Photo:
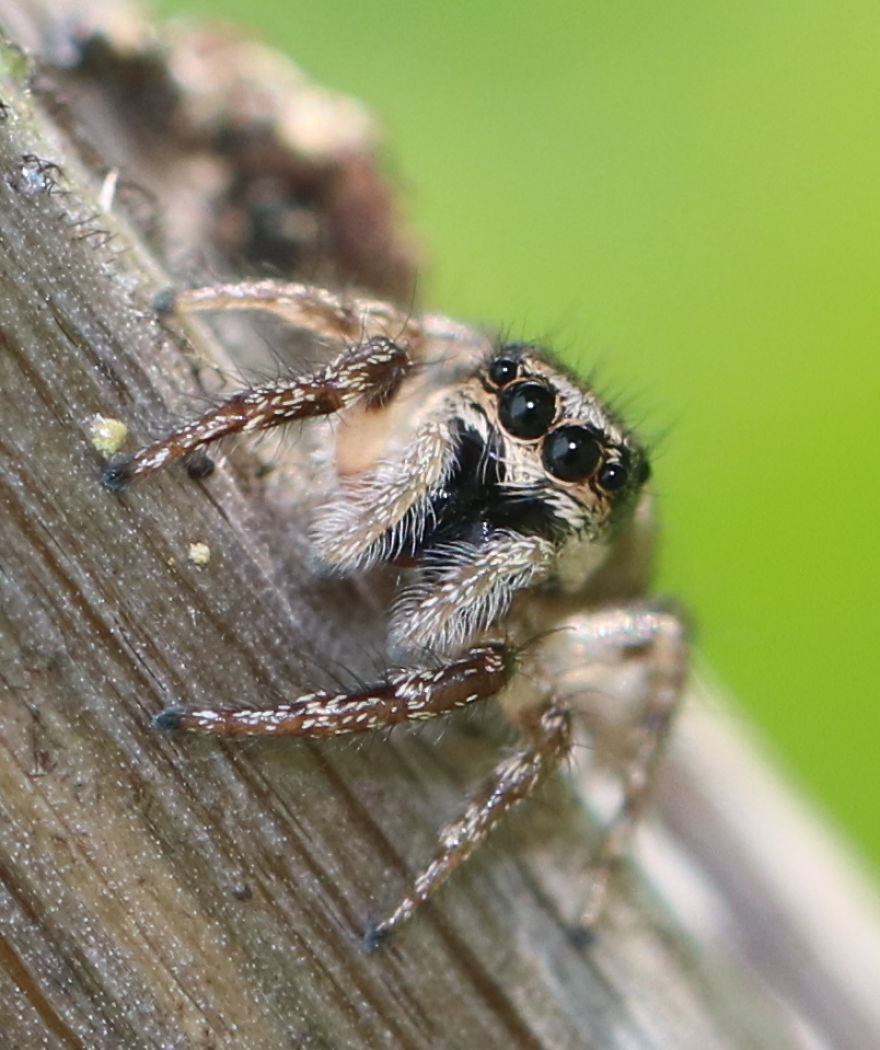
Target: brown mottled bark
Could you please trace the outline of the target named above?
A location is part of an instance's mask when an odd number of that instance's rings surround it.
[[[880,1042],[877,998],[869,975],[880,972],[875,903],[725,719],[701,699],[683,723],[663,793],[662,817],[649,829],[639,863],[620,880],[601,939],[588,950],[571,944],[564,922],[575,915],[594,828],[571,783],[560,780],[465,868],[384,952],[366,956],[359,947],[364,924],[398,899],[407,876],[507,737],[491,714],[435,735],[403,733],[357,746],[276,741],[242,744],[164,737],[149,728],[150,718],[168,704],[251,703],[373,669],[381,646],[381,602],[370,594],[308,577],[295,453],[284,460],[287,485],[264,480],[260,460],[244,450],[206,484],[171,470],[118,497],[102,490],[87,423],[96,412],[126,420],[140,441],[189,408],[211,377],[204,363],[224,354],[203,327],[159,323],[151,299],[171,282],[258,270],[266,254],[289,274],[301,265],[384,293],[407,294],[411,269],[359,115],[351,110],[352,142],[319,155],[278,122],[256,138],[216,129],[236,92],[200,95],[235,64],[200,66],[189,83],[169,72],[163,47],[107,42],[50,5],[0,0],[0,981],[0,1048],[389,1047],[424,1048],[863,1048]],[[289,234],[267,245],[263,209],[287,216]],[[283,75],[262,51],[250,54],[268,83]],[[196,540],[211,547],[207,566],[187,557]],[[247,350],[253,331],[240,326],[229,335]]]

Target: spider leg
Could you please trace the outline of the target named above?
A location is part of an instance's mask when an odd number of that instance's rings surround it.
[[[161,313],[242,310],[252,310],[272,313],[292,325],[332,340],[360,342],[375,336],[383,336],[395,342],[406,342],[414,358],[421,358],[431,341],[438,344],[439,358],[431,363],[444,367],[443,357],[452,349],[459,362],[450,361],[454,372],[462,358],[469,364],[479,362],[491,347],[491,341],[470,327],[438,314],[428,314],[418,318],[385,301],[362,297],[343,295],[314,285],[266,279],[162,292],[155,303]]]
[[[163,293],[157,304],[162,312],[191,312],[237,310],[254,310],[275,314],[291,325],[334,340],[360,342],[375,336],[382,336],[393,341],[404,341],[414,347],[422,341],[422,324],[387,302],[364,298],[348,297],[317,286],[272,280],[261,280],[218,285]]]
[[[617,863],[626,850],[634,829],[650,796],[663,747],[682,698],[687,665],[687,643],[684,623],[676,614],[656,607],[637,606],[620,608],[588,615],[578,626],[581,637],[601,650],[618,648],[621,655],[642,658],[646,674],[642,688],[643,698],[632,725],[632,740],[627,757],[621,766],[622,800],[605,833],[590,874],[585,905],[579,923],[581,938],[589,940],[604,908],[610,877]]]
[[[471,330],[442,317],[430,315],[421,322],[384,301],[343,296],[323,288],[299,283],[265,280],[211,286],[163,294],[156,300],[160,313],[240,310],[272,312],[290,324],[329,339],[349,344],[332,362],[311,374],[283,378],[269,384],[234,394],[209,412],[128,458],[116,458],[106,465],[101,481],[106,489],[119,490],[131,481],[204,449],[206,445],[233,433],[261,430],[286,422],[339,412],[362,400],[367,408],[381,407],[392,399],[415,363],[425,360],[428,342],[435,344],[429,363],[440,372],[458,373],[485,355],[487,342]],[[455,347],[454,365],[443,360],[450,347]]]
[[[370,927],[365,936],[365,947],[370,951],[377,948],[430,897],[475,850],[499,821],[519,802],[530,797],[568,754],[571,744],[570,716],[566,710],[552,703],[540,708],[530,708],[522,725],[528,737],[528,745],[498,765],[480,791],[469,803],[460,818],[447,825],[440,834],[439,846],[432,860],[416,878],[410,891],[386,918]]]
[[[466,542],[452,543],[437,547],[426,560],[416,581],[402,592],[393,609],[391,625],[391,651],[405,653],[428,648],[451,651],[506,615],[516,594],[541,582],[552,571],[556,550],[552,542],[538,536],[523,535],[513,530],[497,529],[479,545]]]
[[[199,418],[126,459],[114,459],[107,464],[101,481],[105,488],[116,491],[129,482],[161,468],[176,460],[201,450],[207,444],[234,433],[263,430],[286,422],[338,412],[363,399],[370,405],[383,405],[398,389],[410,365],[408,348],[378,335],[348,347],[333,361],[309,375],[284,378],[272,383],[235,394]]]
[[[343,483],[331,499],[316,512],[311,536],[319,562],[325,569],[344,574],[362,570],[380,562],[404,555],[414,555],[431,520],[430,497],[443,483],[454,468],[456,452],[448,424],[440,417],[431,417],[419,426],[406,446],[393,458],[384,459],[356,481]]]
[[[389,727],[404,721],[429,719],[494,695],[504,687],[512,674],[514,663],[513,653],[505,643],[495,642],[472,648],[460,658],[439,668],[414,670],[392,669],[384,681],[350,692],[317,692],[303,695],[290,702],[263,709],[235,709],[212,708],[187,710],[171,706],[154,719],[154,727],[167,730],[184,730],[221,735],[285,735],[323,737],[364,732]]]

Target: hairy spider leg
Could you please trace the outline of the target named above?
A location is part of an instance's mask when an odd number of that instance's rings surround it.
[[[551,703],[541,708],[531,707],[520,724],[529,738],[527,746],[498,765],[480,791],[469,803],[461,817],[446,826],[441,833],[438,848],[432,860],[416,878],[411,889],[390,915],[367,930],[364,940],[365,949],[371,951],[381,946],[395,930],[415,912],[477,848],[501,819],[518,803],[530,797],[557,768],[571,750],[571,718],[567,710]]]
[[[415,348],[423,339],[423,326],[419,321],[386,302],[360,297],[347,297],[321,287],[295,282],[262,280],[224,284],[164,293],[157,304],[161,312],[189,312],[239,310],[257,310],[275,314],[293,326],[307,330],[329,339],[354,342],[360,342],[373,336],[381,335],[394,342],[404,342]]]
[[[385,301],[364,297],[343,295],[316,285],[266,279],[215,285],[186,290],[167,290],[156,297],[156,308],[161,313],[177,313],[237,310],[254,310],[274,314],[293,326],[334,341],[359,342],[379,334],[396,343],[407,344],[414,359],[418,359],[429,340],[455,347],[455,355],[466,355],[476,362],[492,344],[468,326],[438,314],[427,314],[417,317]]]
[[[451,652],[506,616],[517,593],[539,584],[551,574],[556,552],[551,542],[540,537],[523,535],[513,530],[500,529],[492,531],[481,545],[463,542],[449,544],[433,553],[422,577],[401,592],[392,609],[390,636],[392,651],[405,653],[428,649]]]
[[[494,695],[500,691],[511,677],[515,662],[513,652],[505,643],[493,642],[469,650],[464,656],[439,668],[414,670],[392,669],[382,682],[348,692],[323,691],[306,694],[290,702],[263,709],[235,709],[209,708],[189,710],[171,707],[157,715],[153,723],[159,729],[192,731],[217,735],[285,735],[323,737],[365,732],[392,726],[404,721],[429,719]]]
[[[210,310],[251,309],[274,313],[296,326],[332,339],[350,343],[332,362],[308,375],[286,377],[262,386],[235,394],[196,420],[137,452],[132,458],[116,458],[106,465],[101,482],[109,490],[118,490],[131,481],[203,449],[208,444],[233,433],[263,430],[286,422],[338,412],[362,400],[370,407],[381,407],[394,396],[412,364],[422,341],[421,326],[388,304],[368,299],[346,299],[329,291],[301,284],[265,281],[215,286],[165,295],[158,304],[163,311],[192,312]]]
[[[431,495],[445,482],[455,465],[456,449],[447,419],[441,412],[428,417],[418,426],[407,444],[356,479],[347,479],[315,513],[311,533],[315,549],[322,566],[342,574],[351,574],[401,555],[414,554],[431,521]]]
[[[646,606],[591,614],[584,629],[602,646],[635,653],[644,652],[650,682],[634,728],[636,740],[628,760],[622,765],[623,800],[605,833],[589,877],[585,905],[576,932],[578,940],[589,941],[605,905],[610,876],[624,852],[650,793],[659,758],[681,698],[688,657],[682,621],[670,612]],[[557,700],[527,708],[516,720],[528,737],[528,746],[500,764],[460,817],[442,830],[437,854],[415,879],[412,889],[387,918],[372,926],[365,935],[365,945],[370,951],[380,946],[473,852],[514,805],[530,797],[569,754],[571,745],[571,712]]]
[[[644,654],[648,680],[644,698],[632,725],[634,739],[626,760],[621,764],[622,800],[604,835],[590,873],[579,932],[583,940],[590,940],[603,911],[611,874],[626,850],[634,829],[650,796],[663,747],[683,697],[688,651],[684,625],[680,617],[667,610],[649,606],[634,606],[607,610],[589,615],[581,629],[603,647],[615,648],[634,655]]]

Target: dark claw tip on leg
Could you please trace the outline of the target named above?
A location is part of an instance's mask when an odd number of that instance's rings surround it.
[[[580,950],[589,949],[597,942],[598,936],[594,926],[578,925],[569,929],[568,934],[569,940],[575,949]]]
[[[154,309],[161,315],[166,315],[172,313],[176,304],[177,290],[173,287],[169,286],[156,293],[153,300]]]
[[[190,478],[194,480],[201,480],[208,477],[214,472],[215,466],[214,462],[204,451],[198,451],[187,456],[184,461],[185,467]]]
[[[391,935],[389,930],[381,924],[370,924],[364,933],[362,942],[365,953],[374,953],[385,945],[389,940]]]
[[[183,708],[173,706],[167,708],[154,717],[152,721],[152,727],[161,731],[172,731],[180,729],[183,712]]]
[[[127,459],[116,459],[108,462],[103,469],[101,480],[102,486],[109,491],[119,491],[131,480],[132,474],[131,461]]]

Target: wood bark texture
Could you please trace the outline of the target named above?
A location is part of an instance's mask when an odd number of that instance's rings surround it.
[[[265,741],[242,744],[164,736],[150,728],[150,718],[170,703],[256,705],[348,675],[368,677],[381,661],[382,593],[312,578],[302,535],[308,470],[294,452],[234,451],[207,483],[172,470],[118,496],[102,491],[89,423],[96,414],[123,419],[140,442],[191,411],[212,387],[211,361],[230,367],[225,348],[204,325],[159,320],[152,303],[163,287],[250,272],[314,273],[405,297],[412,279],[411,259],[374,159],[371,124],[356,104],[322,94],[266,52],[209,34],[160,36],[123,6],[0,3],[0,1049],[403,1048],[407,1050],[783,1050],[880,1046],[880,937],[872,892],[732,723],[714,689],[693,697],[676,738],[656,814],[619,881],[597,943],[578,948],[569,937],[597,827],[576,775],[559,778],[485,847],[386,949],[368,956],[360,947],[363,926],[396,902],[409,876],[510,736],[491,711],[438,729],[344,744]],[[311,91],[339,117],[320,141],[302,139],[292,102]],[[267,331],[235,323],[223,331],[245,351]],[[254,106],[273,117],[259,136],[240,131]],[[211,561],[199,566],[187,553],[194,542],[208,544]]]

